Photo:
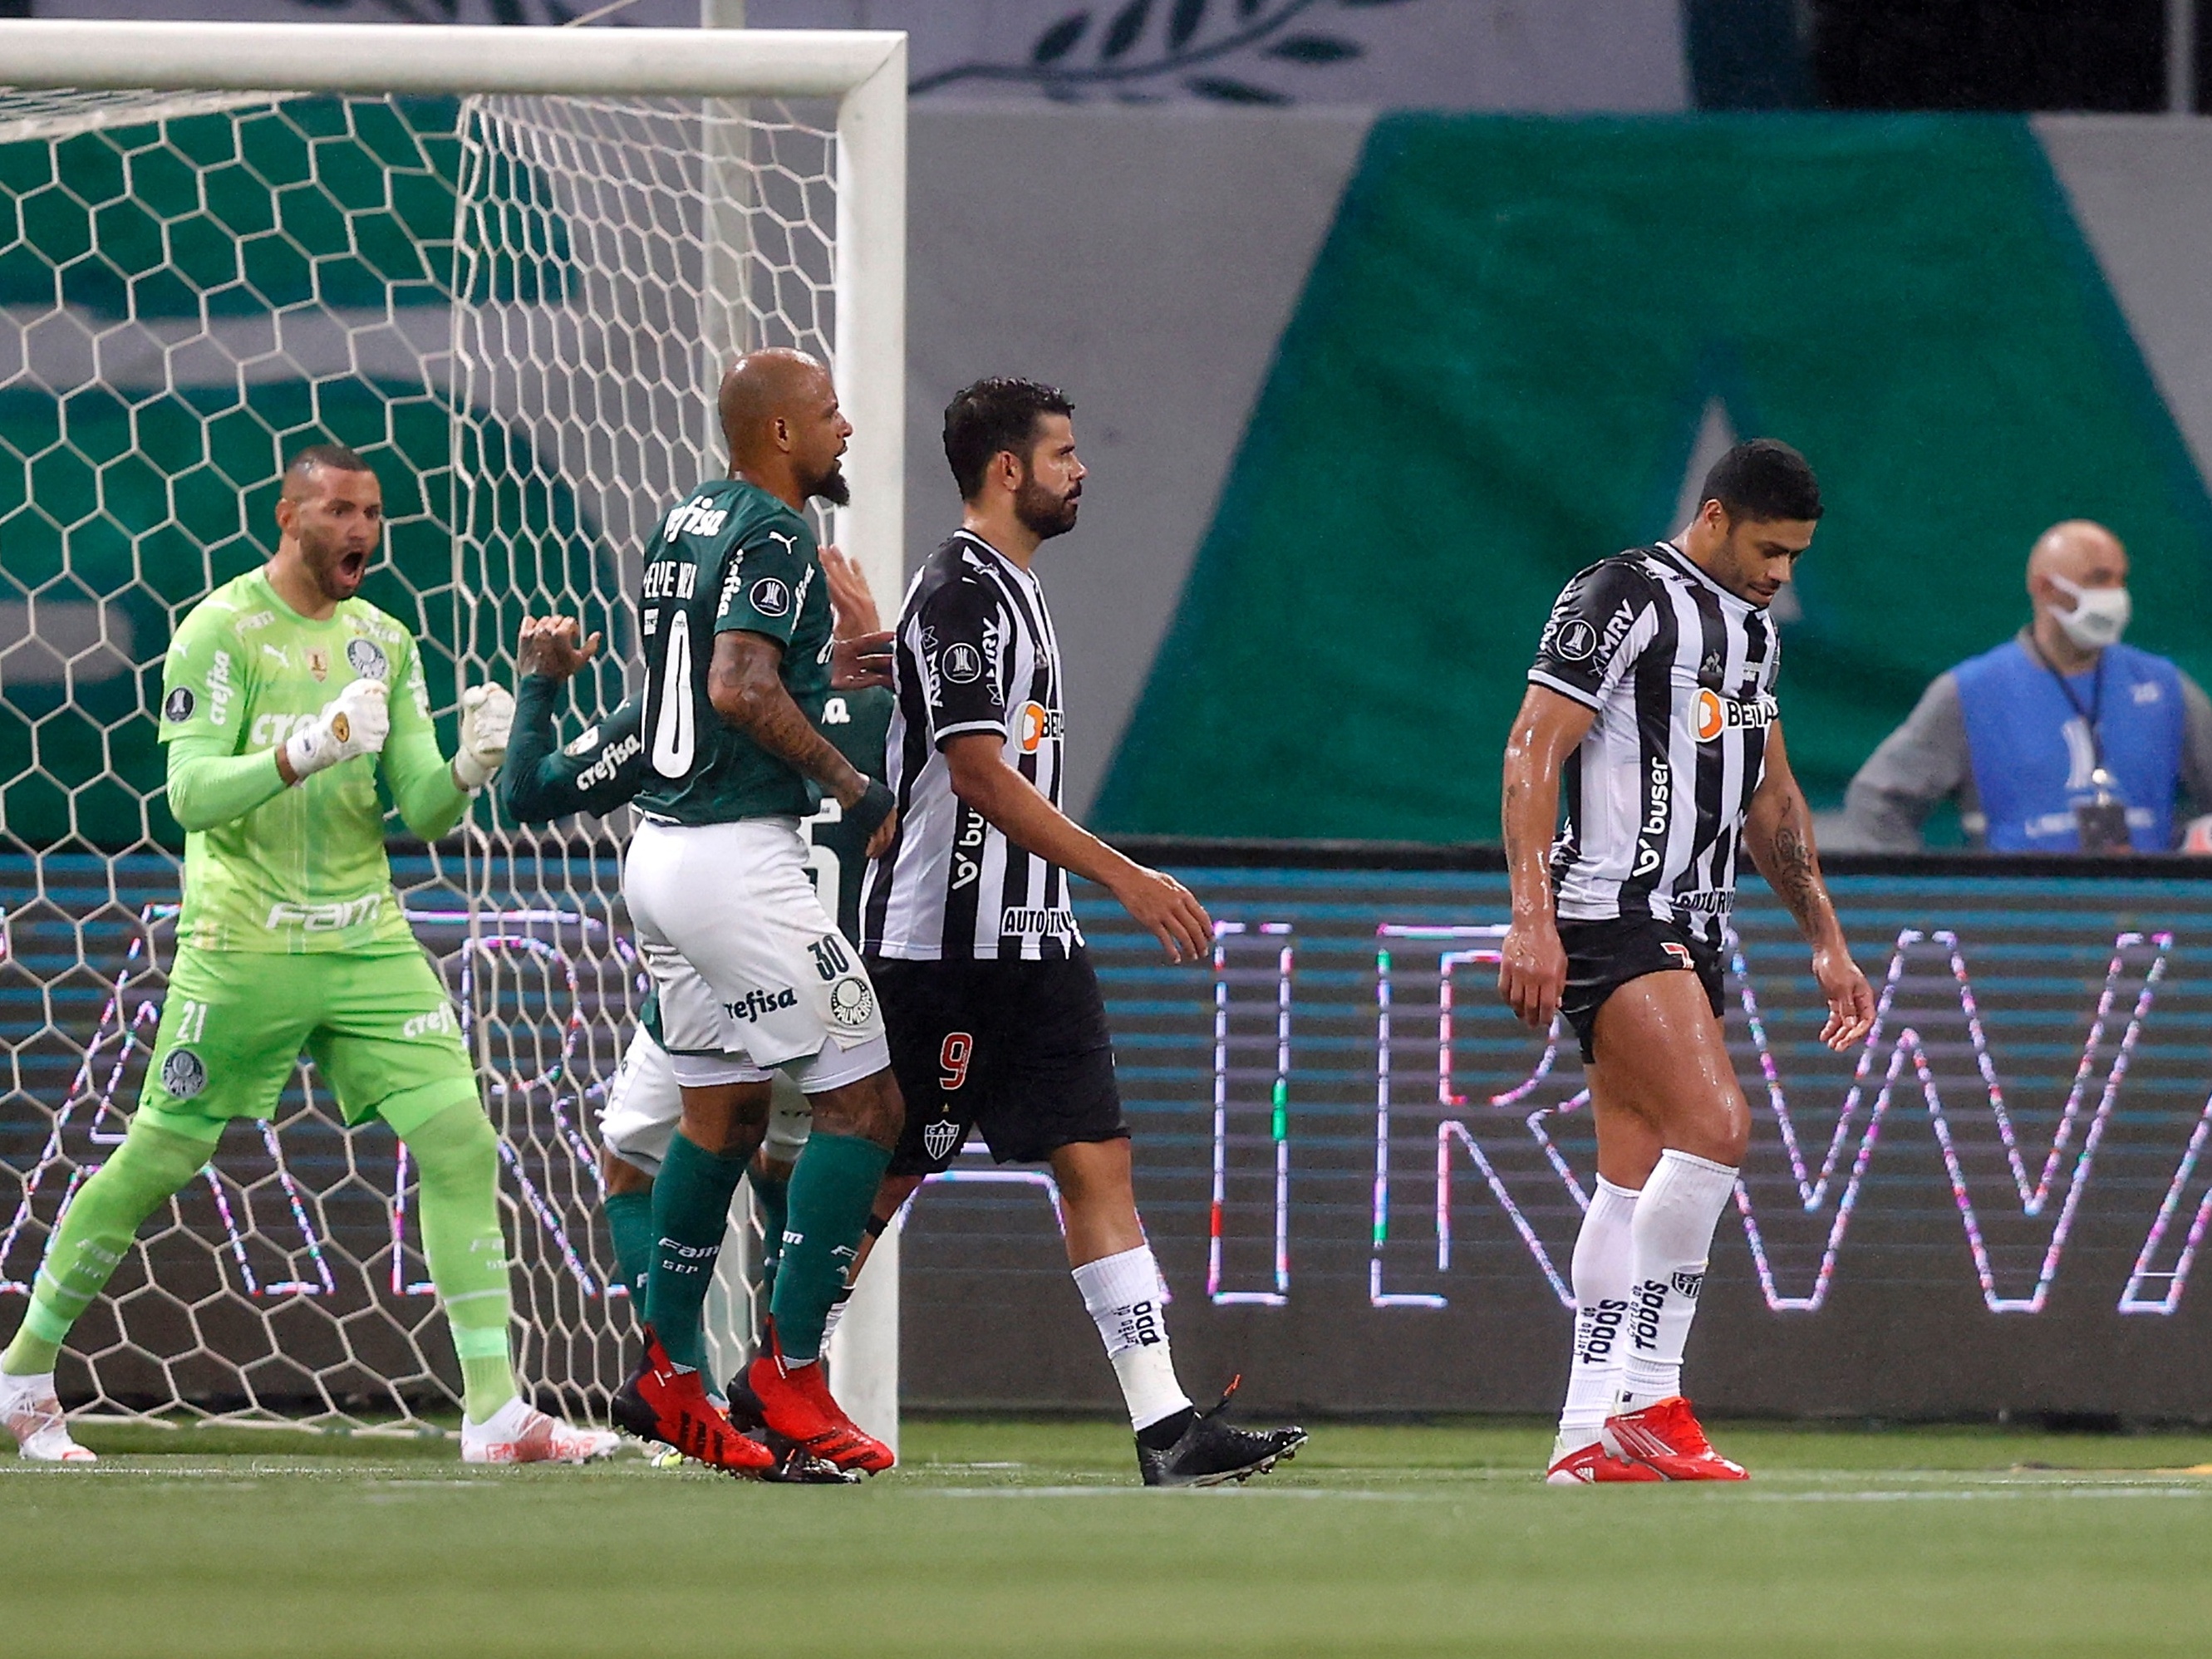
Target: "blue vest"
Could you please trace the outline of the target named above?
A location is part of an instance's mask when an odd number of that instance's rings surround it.
[[[2073,805],[2094,799],[2089,776],[2093,761],[2087,726],[2046,666],[2016,638],[1954,668],[1973,773],[1986,821],[1986,845],[1993,851],[2078,851]],[[2131,843],[2137,851],[2167,851],[2173,846],[2172,811],[2185,742],[2185,714],[2179,672],[2162,658],[2120,644],[2102,652],[2102,695],[2098,702],[2096,667],[2066,680],[2080,708],[2095,710],[2104,764],[2116,781],[2115,792],[2125,804]]]

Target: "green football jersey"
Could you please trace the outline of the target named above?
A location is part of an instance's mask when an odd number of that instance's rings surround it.
[[[389,685],[390,734],[381,757],[359,757],[319,772],[237,819],[187,836],[179,942],[203,949],[290,953],[417,949],[391,880],[377,778],[395,763],[419,768],[438,754],[422,665],[413,638],[399,623],[360,598],[342,602],[329,621],[309,621],[289,609],[258,568],[217,588],[185,617],[165,657],[160,738],[165,744],[184,738],[217,740],[234,756],[273,750],[356,678],[381,679]]]
[[[837,801],[824,799],[807,826],[816,854],[809,861],[825,905],[849,941],[860,939],[859,902],[866,869],[866,839],[845,817]],[[888,689],[830,693],[818,721],[823,732],[850,763],[870,778],[882,782],[887,771],[885,742],[896,697]]]
[[[647,775],[635,805],[654,817],[691,826],[762,817],[811,815],[821,799],[811,779],[723,721],[708,696],[708,675],[717,634],[741,630],[763,635],[784,647],[780,678],[806,718],[819,724],[830,678],[832,609],[811,530],[801,514],[757,486],[729,478],[702,484],[665,516],[647,545],[640,615],[647,677],[645,718]]]

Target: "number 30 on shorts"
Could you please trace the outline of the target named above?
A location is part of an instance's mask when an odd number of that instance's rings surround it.
[[[947,1093],[958,1091],[967,1079],[973,1055],[974,1042],[971,1034],[956,1031],[947,1034],[941,1045],[939,1060],[941,1073],[939,1088]]]

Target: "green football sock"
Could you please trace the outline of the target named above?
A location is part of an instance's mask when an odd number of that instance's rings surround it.
[[[817,1128],[799,1156],[789,1182],[786,1237],[772,1304],[777,1339],[787,1360],[802,1364],[818,1358],[828,1310],[842,1292],[890,1158],[890,1151],[863,1138],[825,1133]]]
[[[648,1190],[606,1194],[601,1205],[610,1231],[621,1282],[630,1293],[634,1307],[641,1311],[653,1257],[655,1237],[653,1224],[653,1193]]]
[[[678,1365],[703,1370],[706,1359],[702,1327],[703,1308],[727,1226],[732,1201],[746,1170],[748,1158],[726,1158],[703,1150],[678,1130],[653,1184],[653,1212],[655,1252],[647,1297],[646,1319],[670,1357]]]
[[[505,1243],[497,1209],[498,1155],[496,1136],[480,1106],[472,1102],[451,1105],[404,1137],[418,1171],[420,1222],[425,1256],[450,1329],[463,1376],[465,1413],[471,1421],[482,1425],[518,1394],[507,1344],[512,1299]]]
[[[765,1173],[757,1163],[749,1171],[749,1178],[761,1210],[763,1240],[759,1267],[760,1304],[763,1309],[770,1304],[783,1247],[783,1234],[788,1224],[788,1178]]]
[[[216,1145],[133,1120],[123,1144],[76,1194],[46,1250],[21,1328],[0,1359],[0,1373],[32,1376],[50,1371],[71,1327],[108,1282],[143,1221],[209,1162]]]

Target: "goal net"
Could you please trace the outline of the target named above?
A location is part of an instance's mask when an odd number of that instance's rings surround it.
[[[447,743],[460,687],[513,678],[513,642],[525,615],[567,614],[607,637],[601,665],[579,678],[566,737],[624,694],[641,540],[674,497],[725,466],[712,392],[733,350],[790,344],[835,362],[849,404],[896,411],[901,359],[855,360],[873,292],[899,306],[897,270],[856,283],[852,195],[902,185],[856,175],[854,99],[836,93],[902,51],[896,36],[812,37],[848,66],[797,76],[786,95],[733,37],[664,36],[689,85],[594,91],[572,34],[556,70],[514,70],[514,31],[347,30],[391,57],[394,91],[267,94],[192,84],[156,89],[17,87],[0,93],[0,996],[14,1064],[0,1105],[0,1309],[20,1308],[47,1237],[81,1182],[117,1145],[142,1081],[172,949],[182,836],[165,811],[155,723],[163,651],[178,621],[207,591],[266,557],[282,461],[307,443],[346,442],[375,465],[388,506],[386,556],[363,592],[417,632]],[[153,1219],[64,1357],[62,1394],[105,1413],[349,1425],[407,1425],[457,1405],[459,1372],[427,1281],[405,1152],[380,1125],[346,1133],[324,1083],[304,1060],[268,1120],[233,1125],[214,1164]],[[547,836],[501,822],[487,797],[447,843],[393,851],[407,912],[456,995],[501,1142],[521,1376],[573,1413],[599,1414],[635,1347],[602,1217],[596,1115],[645,986],[618,900],[624,822],[579,820]],[[849,469],[893,498],[842,531],[882,585],[896,578],[896,419]],[[752,1323],[742,1273],[726,1273],[714,1314],[729,1360]],[[426,88],[425,36],[504,38],[441,58],[452,88]],[[184,31],[252,54],[288,31],[218,27]],[[746,70],[703,96],[701,47]],[[0,24],[0,62],[18,76],[15,32],[57,26]]]

